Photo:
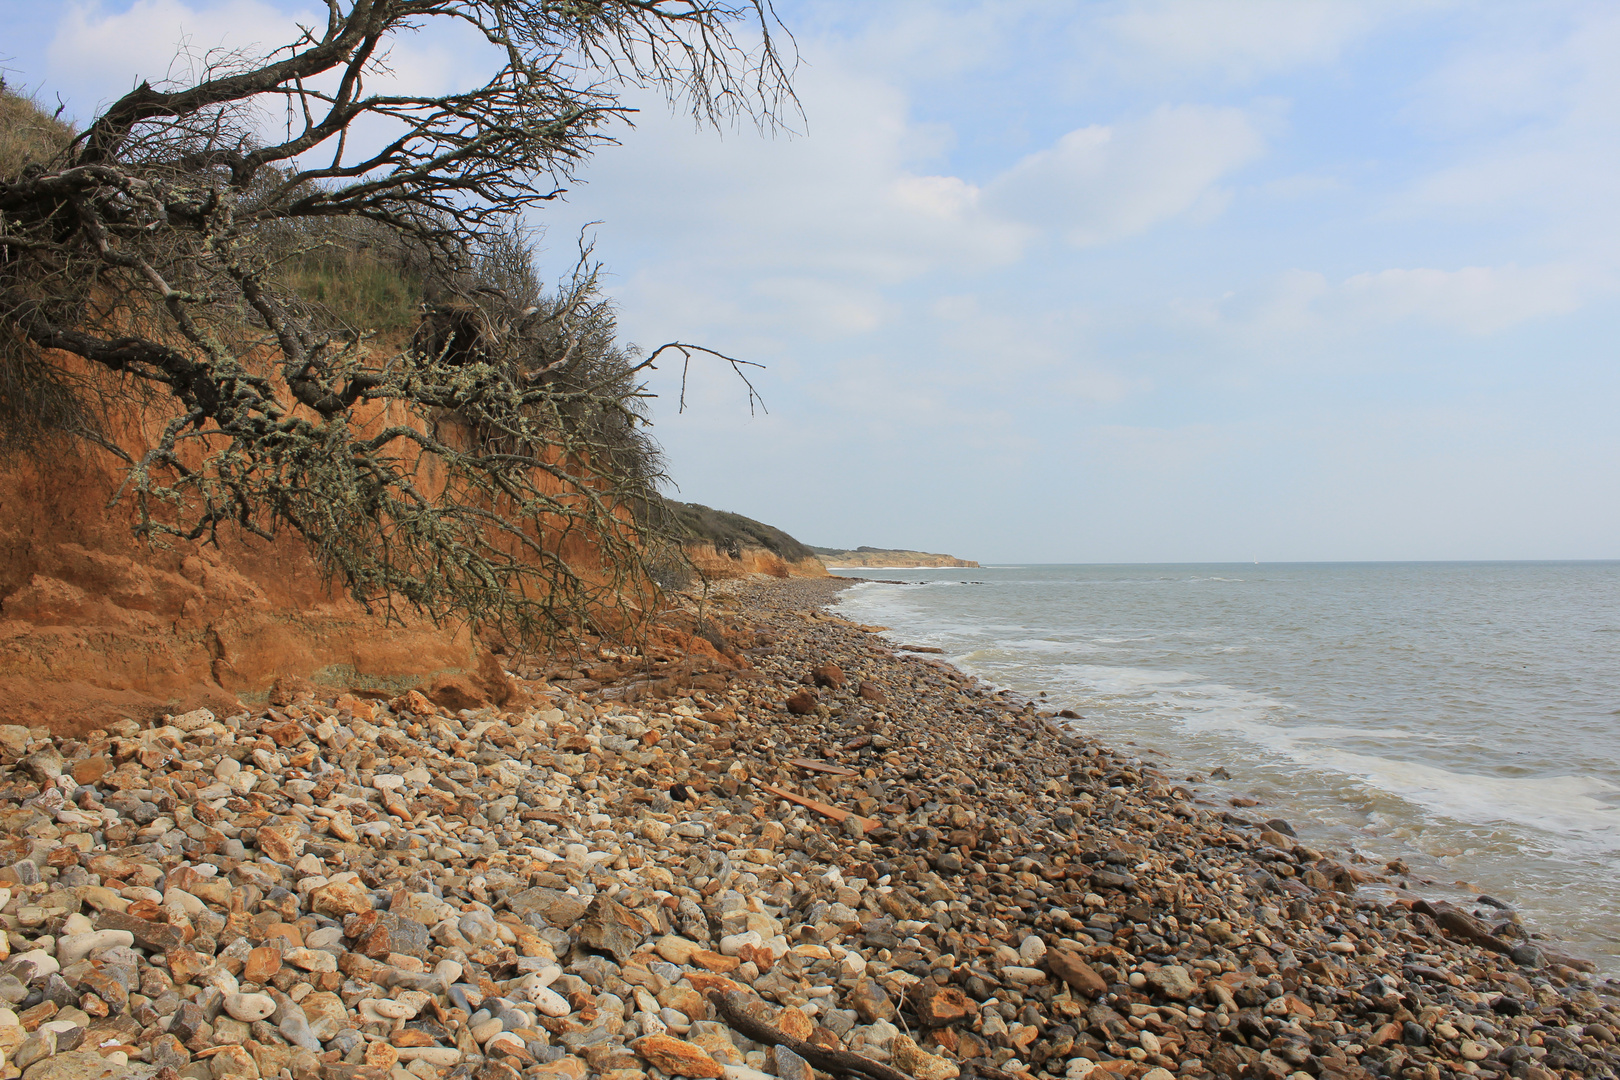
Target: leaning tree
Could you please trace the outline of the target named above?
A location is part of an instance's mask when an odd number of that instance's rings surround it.
[[[556,292],[539,294],[522,213],[552,198],[628,115],[627,90],[656,89],[703,124],[776,123],[792,97],[769,0],[326,0],[326,19],[269,54],[209,55],[195,79],[137,87],[109,106],[54,155],[0,181],[0,448],[37,444],[54,432],[71,431],[123,456],[140,535],[217,542],[228,528],[270,539],[289,529],[311,547],[324,571],[358,599],[392,613],[400,600],[430,615],[496,624],[525,645],[554,640],[592,610],[645,611],[653,586],[644,509],[656,496],[656,452],[644,434],[642,361],[618,347],[587,248]],[[289,265],[358,245],[385,252],[432,290],[420,330],[391,340],[334,317],[299,291]],[[389,63],[393,41],[458,28],[476,35],[490,60],[487,79],[463,92],[418,95]],[[162,428],[134,453],[106,434],[105,413],[139,401],[165,406]]]

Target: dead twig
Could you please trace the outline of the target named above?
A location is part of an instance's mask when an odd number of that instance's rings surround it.
[[[756,779],[755,782],[760,788],[777,797],[813,810],[841,824],[847,819],[854,818],[863,832],[870,832],[880,827],[881,822],[864,817],[820,801],[802,796],[783,788]]]
[[[806,758],[793,758],[789,763],[799,768],[839,776],[858,776],[859,772],[840,766],[832,765]]]
[[[914,1080],[907,1074],[892,1067],[848,1051],[830,1049],[794,1038],[752,1015],[744,997],[736,991],[725,993],[715,989],[707,996],[719,1016],[732,1027],[754,1041],[769,1045],[785,1047],[817,1069],[842,1076],[858,1075],[877,1080]]]

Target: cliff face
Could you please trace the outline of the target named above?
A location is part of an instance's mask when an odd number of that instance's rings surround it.
[[[470,635],[413,618],[388,627],[355,602],[327,588],[305,548],[288,536],[272,543],[238,535],[220,548],[177,542],[166,548],[148,547],[132,537],[130,509],[108,506],[121,477],[98,452],[63,446],[47,467],[25,462],[0,469],[0,722],[50,725],[61,734],[84,731],[125,716],[138,719],[181,708],[264,698],[279,677],[339,687],[397,691],[412,686],[467,704],[502,696],[504,679],[492,658],[481,658]]]
[[[675,529],[684,536],[686,555],[701,576],[710,579],[742,578],[753,574],[764,574],[774,577],[827,577],[827,570],[811,549],[779,529],[735,513],[714,510],[701,504],[667,501],[665,506]]]
[[[874,568],[932,568],[949,567],[978,568],[979,562],[960,559],[949,555],[900,550],[889,550],[862,548],[848,551],[832,551],[828,549],[817,549],[817,557],[826,567],[851,568],[859,567]]]
[[[706,542],[686,544],[685,549],[687,556],[701,576],[713,580],[733,579],[762,574],[777,578],[800,577],[830,577],[824,564],[814,557],[791,561],[776,553],[761,547],[744,547],[733,553]]]
[[[415,687],[450,709],[506,701],[512,688],[496,659],[481,650],[466,629],[437,626],[409,611],[391,625],[346,594],[328,587],[310,552],[289,529],[273,543],[223,529],[219,547],[177,540],[147,545],[132,535],[136,514],[129,498],[116,502],[125,467],[102,450],[63,438],[33,456],[0,461],[0,722],[46,725],[67,736],[125,717],[142,720],[172,711],[265,700],[278,680],[391,693]],[[133,407],[113,420],[109,437],[138,461],[169,415]]]
[[[220,547],[174,540],[151,546],[133,537],[134,510],[128,500],[114,503],[125,469],[104,451],[63,440],[35,458],[0,461],[0,723],[45,724],[61,735],[75,735],[126,717],[141,720],[206,705],[232,710],[238,701],[265,701],[279,681],[389,694],[417,688],[438,704],[454,709],[507,701],[513,690],[499,663],[464,628],[438,626],[406,610],[391,624],[328,584],[305,545],[289,530],[272,543],[238,532],[222,532]],[[824,566],[787,535],[749,519],[709,512],[702,517],[712,532],[689,543],[689,557],[703,577],[828,576]],[[134,414],[122,418],[112,437],[134,460],[141,457],[168,416]],[[589,573],[594,553],[577,536],[558,553],[583,573]],[[699,646],[677,633],[687,650]]]

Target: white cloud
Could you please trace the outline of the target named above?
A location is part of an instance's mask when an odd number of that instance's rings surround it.
[[[829,275],[885,285],[905,281],[942,265],[979,268],[1002,265],[1019,257],[1028,230],[986,212],[976,187],[954,176],[930,175],[911,166],[907,151],[916,134],[905,95],[891,84],[829,64],[806,69],[799,86],[809,120],[808,135],[762,139],[751,132],[734,134],[694,133],[690,124],[650,100],[622,147],[605,149],[592,163],[585,183],[569,193],[569,206],[548,209],[547,217],[560,222],[609,217],[602,232],[605,245],[655,235],[664,251],[737,270]]]
[[[850,60],[864,67],[877,67],[894,74],[930,79],[967,77],[1005,56],[1008,49],[1021,49],[1017,32],[1023,25],[1020,16],[1029,4],[1005,2],[943,5],[934,0],[886,0],[884,17],[866,23],[848,45]],[[819,0],[807,15],[837,9],[837,4]],[[863,0],[846,7],[866,14],[873,8]]]
[[[1113,467],[1133,473],[1167,473],[1182,477],[1184,482],[1195,478],[1213,462],[1229,454],[1238,440],[1231,428],[1205,423],[1194,423],[1174,428],[1125,425],[1099,425],[1086,432],[1086,442],[1099,458]]]
[[[1464,267],[1452,270],[1427,267],[1386,269],[1355,274],[1335,283],[1319,272],[1296,269],[1283,272],[1262,288],[1232,293],[1217,299],[1175,302],[1172,307],[1180,324],[1236,345],[1291,361],[1364,335],[1407,324],[1424,324],[1475,337],[1497,334],[1530,321],[1571,314],[1599,296],[1616,292],[1617,284],[1610,274],[1584,266],[1560,263],[1531,266],[1508,265]]]
[[[1243,81],[1304,66],[1333,62],[1344,48],[1375,24],[1382,4],[1319,0],[1161,0],[1157,2],[1130,4],[1103,22],[1118,42],[1172,70],[1184,74],[1215,72],[1229,79]]]
[[[1386,320],[1422,319],[1473,335],[1490,334],[1533,319],[1572,313],[1603,282],[1581,268],[1565,265],[1525,267],[1510,264],[1496,267],[1477,266],[1448,271],[1430,268],[1394,269],[1352,276],[1341,286],[1340,297],[1353,317]]]
[[[178,0],[139,0],[121,12],[106,12],[100,3],[75,3],[67,5],[46,54],[52,85],[73,87],[79,115],[86,118],[97,103],[109,103],[143,80],[158,83],[170,78],[186,79],[200,73],[210,59],[236,50],[260,54],[295,39],[298,21],[309,25],[317,16],[312,7],[296,16],[260,0],[230,0],[196,7]]]
[[[1403,119],[1436,132],[1482,134],[1507,125],[1538,124],[1614,111],[1613,95],[1620,83],[1612,58],[1620,47],[1620,13],[1610,4],[1576,4],[1553,5],[1539,11],[1509,6],[1483,11],[1470,38],[1416,85]]]
[[[225,0],[215,3],[188,3],[183,0],[138,0],[124,11],[108,11],[99,3],[73,3],[65,9],[47,51],[51,85],[70,94],[75,114],[83,122],[141,82],[195,81],[216,64],[230,65],[236,57],[258,58],[298,40],[300,26],[324,28],[327,14],[298,3],[277,5],[257,0]],[[429,34],[396,36],[366,74],[366,90],[371,93],[442,93],[463,88],[495,71],[488,43],[459,21],[440,19]],[[381,144],[399,128],[391,122],[366,117],[350,135],[347,161]],[[301,123],[301,118],[266,108],[261,101],[257,123],[261,134],[269,138],[284,137],[285,125]],[[340,75],[335,71],[309,83],[314,89],[332,89]],[[323,148],[322,161],[329,159],[329,149]]]
[[[1540,244],[1613,268],[1620,239],[1620,68],[1612,60],[1620,49],[1620,13],[1610,4],[1573,4],[1550,9],[1504,7],[1492,10],[1473,38],[1454,49],[1446,62],[1417,86],[1400,120],[1432,143],[1449,149],[1391,197],[1386,216],[1396,221],[1445,221],[1535,236]]]
[[[976,186],[953,176],[903,176],[894,181],[891,190],[895,203],[906,210],[923,214],[945,222],[957,222],[978,206],[981,192]]]
[[[829,339],[870,332],[882,325],[891,308],[878,290],[823,279],[797,276],[773,276],[756,280],[751,287],[751,294],[763,302],[757,317],[780,331],[800,333],[820,339]]]
[[[1099,355],[1093,314],[1078,305],[1037,314],[1008,301],[988,302],[974,294],[935,299],[929,309],[938,326],[935,350],[936,368],[980,396],[1019,396],[1014,387],[1038,382],[1048,403],[1057,402],[1082,406],[1115,405],[1152,387],[1150,378],[1123,374]]]
[[[1186,105],[1160,107],[1142,119],[1113,125],[1093,125],[1067,133],[1052,148],[1029,155],[989,185],[988,199],[1004,214],[1049,227],[1077,246],[1093,246],[1131,236],[1203,205],[1219,210],[1219,182],[1263,153],[1265,141],[1248,115],[1239,109]]]

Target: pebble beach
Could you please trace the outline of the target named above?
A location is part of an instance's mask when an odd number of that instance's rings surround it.
[[[692,616],[716,662],[608,655],[579,669],[533,669],[507,706],[450,711],[415,693],[392,697],[293,692],[229,716],[203,710],[58,740],[43,728],[0,727],[0,1079],[280,1077],[355,1080],[567,1078],[765,1080],[1056,1077],[1097,1080],[1313,1080],[1614,1077],[1620,987],[1494,899],[1459,905],[1404,890],[1402,870],[1303,845],[1287,821],[1246,816],[1202,793],[1199,780],[1072,734],[1056,716],[836,615],[841,579],[754,579],[717,583]]]

